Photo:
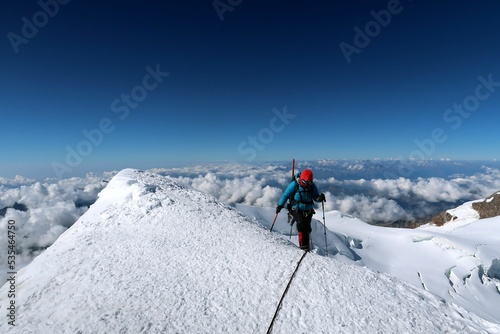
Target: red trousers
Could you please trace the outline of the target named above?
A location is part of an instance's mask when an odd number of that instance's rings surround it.
[[[297,223],[298,239],[300,248],[306,250],[310,250],[310,233],[312,232],[311,223],[313,212],[312,210],[305,211],[297,210],[292,210],[292,215]]]

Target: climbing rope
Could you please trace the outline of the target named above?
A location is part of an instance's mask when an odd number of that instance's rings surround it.
[[[308,252],[304,252],[304,253],[298,262],[294,272],[293,273],[282,295],[271,322],[266,334],[270,334],[272,330],[274,323],[281,308],[282,303],[285,296],[295,276],[296,272],[297,272],[302,261],[305,257]]]

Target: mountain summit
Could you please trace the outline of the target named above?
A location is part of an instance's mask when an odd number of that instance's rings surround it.
[[[4,318],[0,324],[1,333],[266,333],[268,329],[275,333],[500,333],[500,324],[490,322],[463,308],[393,277],[311,252],[306,255],[292,243],[235,210],[218,202],[210,196],[180,186],[167,177],[131,169],[126,169],[117,174],[100,194],[96,203],[48,249],[18,273],[16,284],[16,326],[10,326]],[[5,284],[0,291],[0,308],[5,311],[13,299],[7,298],[9,286]],[[278,310],[278,305],[288,284],[288,289]]]

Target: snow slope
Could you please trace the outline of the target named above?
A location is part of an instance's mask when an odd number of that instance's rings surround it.
[[[500,217],[479,220],[479,214],[473,209],[471,204],[478,201],[470,201],[457,208],[447,211],[457,219],[441,227],[427,225],[416,229],[405,229],[380,227],[367,224],[360,220],[336,211],[327,212],[325,216],[328,252],[328,256],[345,262],[367,267],[375,271],[389,274],[422,289],[429,291],[450,303],[454,303],[491,321],[500,324],[500,243]],[[317,212],[313,220],[313,250],[319,254],[326,254],[322,213]],[[274,215],[273,211],[237,204],[238,209],[250,217],[265,224],[272,221]],[[274,230],[298,245],[295,229],[290,239],[290,228],[286,221],[286,215],[278,217]]]
[[[168,178],[154,174],[128,169],[117,174],[100,194],[97,202],[48,249],[18,273],[16,291],[17,318],[15,327],[8,325],[5,315],[0,323],[0,333],[266,333],[282,294],[303,253],[279,233],[270,233],[267,228],[205,194],[183,188]],[[320,255],[324,250],[319,249],[306,255],[296,273],[272,329],[276,333],[500,333],[500,324],[486,320],[454,303],[448,303],[431,293],[388,275]],[[10,301],[7,297],[8,285],[0,288],[0,307],[4,313]],[[340,243],[346,255],[354,255],[352,248]],[[324,232],[315,226],[315,239]],[[353,247],[360,247],[356,240],[352,240]]]

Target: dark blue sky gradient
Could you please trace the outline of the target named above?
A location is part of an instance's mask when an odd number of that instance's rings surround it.
[[[497,138],[500,100],[500,3],[494,0],[466,1],[346,1],[338,2],[242,1],[224,14],[222,22],[212,1],[158,1],[147,3],[136,1],[71,1],[58,5],[57,13],[41,24],[35,36],[18,45],[17,54],[11,42],[12,34],[23,37],[23,16],[32,23],[34,16],[43,19],[41,2],[8,0],[1,3],[0,84],[2,120],[0,138],[0,176],[11,177],[16,174],[31,176],[66,177],[87,172],[131,167],[150,168],[176,162],[226,160],[230,161],[359,158],[411,158],[494,159],[500,157]],[[355,26],[363,30],[374,18],[372,11],[379,13],[393,6],[398,9],[386,26],[373,33],[368,45],[353,53],[349,64],[339,46],[343,42],[355,45]],[[120,100],[123,94],[139,93],[148,67],[154,69],[170,73],[122,118],[124,112],[113,112],[128,105]],[[446,113],[449,109],[475,95],[479,76],[498,84],[478,90],[484,97],[468,113]],[[110,119],[109,131],[90,144],[82,132],[98,129],[103,119]],[[273,110],[284,111],[295,117],[279,123]],[[68,161],[68,151],[79,149],[79,159]],[[439,141],[431,138],[436,128],[443,130]],[[56,0],[42,0],[53,11]],[[258,138],[253,146],[249,136]]]

